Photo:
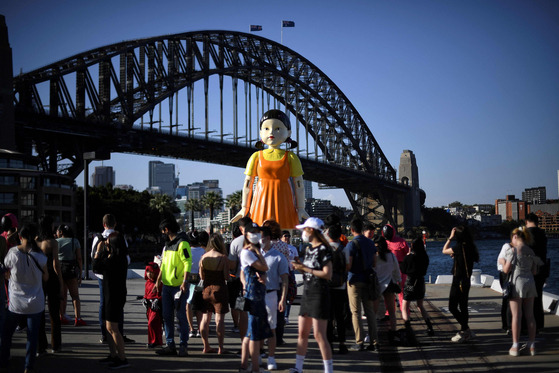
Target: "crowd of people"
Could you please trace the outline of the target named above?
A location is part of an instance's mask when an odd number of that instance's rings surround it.
[[[260,372],[262,363],[270,370],[276,370],[275,350],[284,344],[283,333],[296,289],[295,272],[302,274],[304,284],[298,318],[298,333],[292,373],[302,373],[311,331],[323,357],[324,373],[333,372],[333,353],[346,354],[350,351],[377,351],[382,348],[377,326],[378,320],[387,320],[388,344],[414,344],[410,321],[410,303],[415,302],[425,322],[428,336],[435,335],[433,324],[424,305],[426,272],[430,263],[423,238],[413,240],[411,247],[388,224],[376,235],[376,227],[356,218],[350,223],[351,241],[344,234],[339,220],[333,214],[324,221],[312,217],[297,226],[302,242],[299,250],[290,244],[291,232],[283,229],[276,221],[266,220],[259,226],[246,216],[239,220],[234,239],[228,246],[220,233],[183,232],[174,218],[163,220],[158,228],[166,241],[160,256],[145,267],[145,289],[143,304],[146,308],[147,346],[161,356],[188,356],[188,338],[202,337],[204,355],[237,353],[240,357],[239,372]],[[59,351],[62,343],[61,325],[68,322],[65,312],[67,291],[72,296],[75,327],[86,325],[81,318],[78,284],[81,280],[82,265],[79,242],[65,225],[54,229],[52,218],[42,217],[38,225],[26,223],[20,226],[13,213],[2,217],[3,234],[0,240],[0,273],[9,286],[0,288],[0,363],[5,367],[10,356],[11,340],[17,327],[27,328],[26,372],[33,372],[36,356],[47,349],[45,302],[48,306],[51,333],[50,344],[53,352]],[[527,226],[515,229],[499,255],[498,263],[503,285],[507,279],[512,283],[512,293],[503,303],[502,319],[503,329],[512,334],[513,344],[509,351],[511,356],[518,356],[523,347],[519,344],[523,315],[528,336],[527,350],[535,356],[535,335],[543,326],[539,282],[545,281],[546,237],[537,226],[537,217],[531,214]],[[103,217],[104,231],[92,239],[92,270],[98,276],[100,293],[99,320],[102,342],[107,342],[110,354],[100,361],[115,370],[129,366],[125,351],[124,308],[127,293],[126,276],[130,260],[127,241],[116,229],[116,218],[109,213]],[[468,304],[472,270],[480,255],[467,226],[459,226],[452,229],[442,251],[453,258],[453,279],[449,296],[449,309],[461,328],[451,342],[460,343],[476,338],[469,326]],[[229,351],[224,347],[225,317],[229,312],[239,336],[239,351]],[[209,332],[213,315],[218,348],[211,347]],[[397,305],[405,326],[405,333],[397,333]],[[355,341],[348,346],[345,329],[352,325]],[[379,313],[380,303],[384,304],[385,316]],[[266,349],[267,361],[263,363],[261,353]],[[3,307],[9,297],[9,308]],[[178,331],[178,347],[174,332]]]

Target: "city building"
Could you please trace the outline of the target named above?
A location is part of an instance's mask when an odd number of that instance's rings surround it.
[[[0,214],[12,213],[16,215],[21,222],[36,222],[40,216],[47,215],[53,218],[55,224],[65,224],[75,229],[76,218],[75,213],[75,186],[73,178],[55,173],[50,173],[39,170],[37,158],[12,151],[0,149]]]
[[[522,193],[522,200],[526,202],[528,202],[532,204],[538,204],[545,203],[547,199],[546,196],[546,187],[542,186],[538,187],[530,188],[524,190]]]
[[[96,166],[94,172],[91,176],[91,185],[94,187],[100,187],[105,186],[108,184],[115,185],[115,172],[111,166]]]
[[[169,195],[170,197],[175,198],[175,190],[178,185],[178,179],[175,175],[175,165],[161,162],[162,161],[149,161],[149,171],[148,192],[155,194],[160,193]]]
[[[527,202],[516,199],[515,195],[507,195],[505,200],[500,199],[496,200],[495,205],[495,214],[500,215],[503,221],[508,221],[512,220],[516,221],[525,220],[526,216],[529,212],[528,210],[529,208]]]
[[[555,200],[548,203],[541,204],[535,205],[530,206],[530,210],[538,216],[539,220],[539,227],[544,230],[548,233],[552,233],[556,234],[559,233],[559,200]]]
[[[306,198],[305,209],[310,216],[319,218],[323,220],[329,215],[334,212],[334,207],[329,200],[318,199],[310,198],[312,199]]]
[[[131,185],[121,184],[117,184],[119,185],[114,185],[113,189],[119,189],[129,191],[134,190],[134,187]]]
[[[308,180],[304,180],[304,187],[305,195],[305,199],[312,199],[313,197],[313,193],[312,182]]]

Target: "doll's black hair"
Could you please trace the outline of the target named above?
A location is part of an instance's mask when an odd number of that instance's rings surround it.
[[[262,125],[266,120],[273,119],[277,119],[281,121],[285,125],[288,130],[291,130],[291,125],[290,121],[289,116],[282,111],[277,109],[273,109],[268,111],[264,114],[260,120],[259,128],[261,129]],[[296,148],[299,144],[290,137],[288,137],[285,142],[289,145],[288,149]],[[264,149],[264,143],[260,140],[258,140],[255,145],[257,149],[261,150]]]

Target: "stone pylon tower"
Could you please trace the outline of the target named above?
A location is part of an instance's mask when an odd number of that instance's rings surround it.
[[[420,225],[421,221],[421,206],[418,167],[414,153],[410,150],[404,150],[401,155],[398,176],[398,181],[411,187],[410,191],[406,195],[404,202],[404,226],[406,230]]]
[[[13,81],[12,52],[8,38],[8,31],[4,15],[0,15],[0,134],[0,149],[16,151],[15,134],[15,124],[13,98]]]

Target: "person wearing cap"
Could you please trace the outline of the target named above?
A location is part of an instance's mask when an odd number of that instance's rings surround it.
[[[290,369],[289,373],[302,373],[304,361],[307,351],[309,334],[312,326],[315,338],[320,348],[323,361],[325,373],[333,373],[332,350],[327,338],[327,326],[330,315],[330,291],[328,282],[332,276],[332,249],[323,234],[324,224],[319,218],[311,217],[302,224],[295,227],[302,231],[301,239],[311,245],[306,249],[303,263],[297,260],[293,264],[294,268],[303,274],[304,288],[299,315],[299,326],[296,357],[295,367]]]

